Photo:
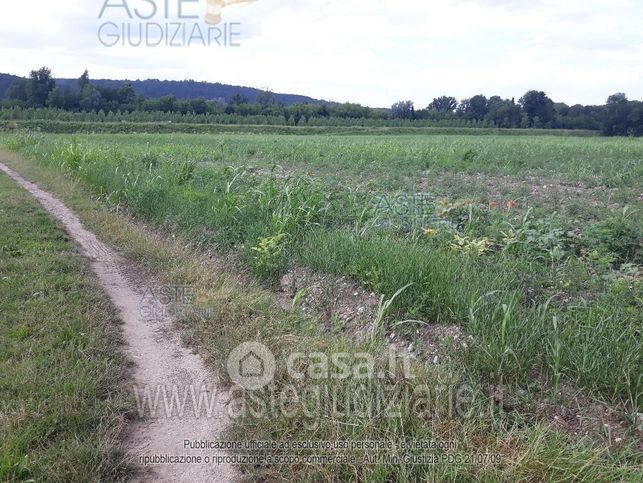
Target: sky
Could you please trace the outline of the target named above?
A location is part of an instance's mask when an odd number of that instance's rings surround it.
[[[462,99],[479,94],[518,98],[529,89],[544,90],[553,100],[573,104],[602,104],[614,92],[625,92],[630,99],[643,99],[643,4],[640,0],[258,0],[223,8],[223,24],[240,34],[232,39],[237,46],[198,45],[180,46],[104,46],[97,35],[103,23],[129,24],[135,33],[141,24],[179,22],[191,29],[196,22],[205,31],[204,14],[207,0],[25,0],[4,3],[0,21],[0,72],[24,75],[43,65],[51,68],[55,77],[79,77],[86,67],[92,78],[195,80],[250,86],[340,102],[356,102],[374,107],[387,107],[399,100],[412,100],[417,107],[424,107],[436,96],[449,95]],[[149,19],[137,18],[151,14],[153,3],[157,13]],[[184,16],[198,17],[178,19],[179,3]],[[109,26],[101,32],[111,32],[115,27]]]

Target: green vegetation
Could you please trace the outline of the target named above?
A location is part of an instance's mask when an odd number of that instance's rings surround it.
[[[0,418],[0,481],[34,481],[69,482],[119,480],[127,475],[121,444],[124,416],[129,407],[125,393],[126,363],[119,353],[119,336],[117,320],[100,288],[94,281],[86,262],[64,233],[29,194],[0,173],[0,370],[2,374]]]
[[[519,100],[477,95],[459,102],[454,97],[444,96],[436,98],[424,109],[416,109],[412,101],[398,101],[389,109],[371,108],[352,103],[343,104],[314,101],[284,105],[270,92],[255,92],[253,102],[239,93],[226,98],[210,99],[194,96],[192,88],[197,87],[194,82],[178,83],[174,91],[184,94],[180,100],[174,94],[156,98],[149,98],[137,93],[130,81],[94,85],[86,70],[74,85],[57,86],[49,68],[43,67],[31,72],[28,78],[15,78],[6,90],[6,98],[0,104],[0,119],[27,120],[42,119],[33,115],[42,116],[46,119],[78,121],[79,114],[91,113],[99,122],[113,122],[124,115],[131,122],[157,122],[259,125],[349,127],[444,127],[469,128],[576,129],[600,131],[609,136],[643,136],[643,102],[631,101],[621,92],[610,96],[604,106],[569,106],[563,103],[556,103],[541,91],[532,90],[525,93]]]
[[[237,439],[389,440],[455,439],[460,450],[503,454],[502,465],[408,465],[277,466],[266,469],[265,478],[313,479],[494,481],[501,480],[634,480],[641,471],[636,424],[641,407],[643,353],[640,336],[643,288],[641,281],[643,215],[640,210],[643,146],[640,140],[606,138],[467,136],[298,136],[92,135],[60,136],[23,133],[2,138],[7,146],[81,182],[105,202],[201,247],[232,254],[269,288],[295,263],[325,273],[348,276],[383,296],[372,337],[357,343],[295,313],[284,313],[251,296],[231,291],[219,275],[208,275],[214,298],[221,308],[214,321],[187,321],[200,348],[222,368],[228,351],[242,341],[259,339],[276,354],[368,350],[378,354],[378,368],[385,363],[383,336],[391,330],[415,346],[422,345],[414,319],[430,325],[458,324],[467,336],[467,350],[452,350],[444,364],[414,363],[416,380],[390,379],[395,391],[383,395],[399,416],[336,413],[351,394],[360,402],[382,399],[381,384],[347,380],[330,380],[331,399],[318,413],[290,418],[278,415],[258,421],[251,416],[235,421]],[[533,408],[541,405],[589,410],[589,401],[603,401],[616,411],[623,429],[618,444],[552,428],[548,419]],[[407,391],[424,386],[451,390],[465,384],[473,388],[472,418],[448,415],[449,398],[432,393],[433,414],[419,413]],[[274,379],[278,389],[292,382],[281,368]],[[511,405],[499,405],[493,388],[503,388]],[[575,408],[569,394],[580,395],[587,407]],[[186,269],[180,272],[181,283],[199,276]],[[430,192],[431,200],[418,211],[418,199]],[[256,395],[263,401],[271,400],[268,391]],[[137,251],[151,253],[141,242]]]
[[[34,120],[0,120],[0,132],[12,132],[31,131],[62,134],[85,133],[135,134],[140,133],[183,133],[214,134],[233,133],[318,135],[335,134],[350,135],[359,134],[380,135],[407,134],[422,135],[433,134],[454,135],[520,135],[527,136],[534,135],[567,136],[573,133],[567,130],[556,130],[534,129],[529,130],[449,127],[416,127],[402,124],[398,127],[371,127],[360,125],[330,126],[294,126],[275,124],[270,124],[270,120],[246,118],[239,122],[213,123],[207,118],[180,116],[177,122],[152,114],[122,114],[109,117],[119,122],[113,122],[102,119],[99,113],[68,113],[60,118],[78,119],[78,121],[64,121],[56,120],[56,111],[44,110],[36,110],[33,115]],[[597,136],[597,132],[576,130],[573,136]],[[13,117],[9,112],[0,110],[0,117]]]

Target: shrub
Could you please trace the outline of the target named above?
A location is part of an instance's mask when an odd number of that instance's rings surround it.
[[[619,216],[612,216],[591,226],[586,233],[586,242],[589,249],[596,249],[603,252],[613,253],[616,257],[615,262],[620,263],[632,262],[638,264],[643,264],[643,229],[631,220],[633,212],[626,207]]]

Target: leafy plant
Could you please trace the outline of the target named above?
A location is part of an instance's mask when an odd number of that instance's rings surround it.
[[[466,254],[473,253],[479,256],[482,255],[491,250],[493,244],[489,238],[485,237],[479,239],[471,238],[454,234],[453,240],[450,243],[450,247],[454,250]]]
[[[194,178],[194,172],[196,168],[196,163],[193,161],[185,160],[177,165],[175,169],[175,173],[176,181],[179,186],[187,183]]]
[[[255,253],[253,260],[253,270],[256,275],[264,279],[267,279],[274,276],[281,271],[283,264],[283,253],[286,240],[286,233],[278,233],[278,234],[259,239],[258,245],[251,248]]]
[[[604,252],[614,253],[615,257],[615,262],[623,263],[628,262],[639,264],[643,264],[643,228],[637,224],[633,216],[635,211],[625,207],[619,216],[611,216],[606,219],[591,226],[587,232],[587,244],[590,248],[594,248]]]

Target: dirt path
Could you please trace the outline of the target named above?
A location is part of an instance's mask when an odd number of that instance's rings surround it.
[[[69,234],[81,247],[83,254],[90,260],[92,268],[122,319],[128,357],[135,363],[134,374],[135,385],[133,389],[137,402],[140,416],[132,425],[128,442],[128,451],[134,463],[139,463],[142,456],[175,456],[188,455],[205,457],[209,451],[184,449],[184,440],[211,440],[219,438],[228,421],[223,392],[218,390],[215,376],[208,371],[200,358],[183,345],[168,315],[158,316],[163,310],[155,310],[155,317],[149,317],[150,301],[158,305],[158,300],[143,296],[155,287],[154,282],[133,277],[131,265],[84,228],[76,215],[59,201],[0,162],[0,169],[37,198],[44,208],[62,223]],[[146,466],[147,471],[136,476],[133,481],[188,482],[223,482],[235,480],[236,473],[231,466],[210,464],[159,464]],[[141,311],[141,302],[144,298],[146,309]]]

